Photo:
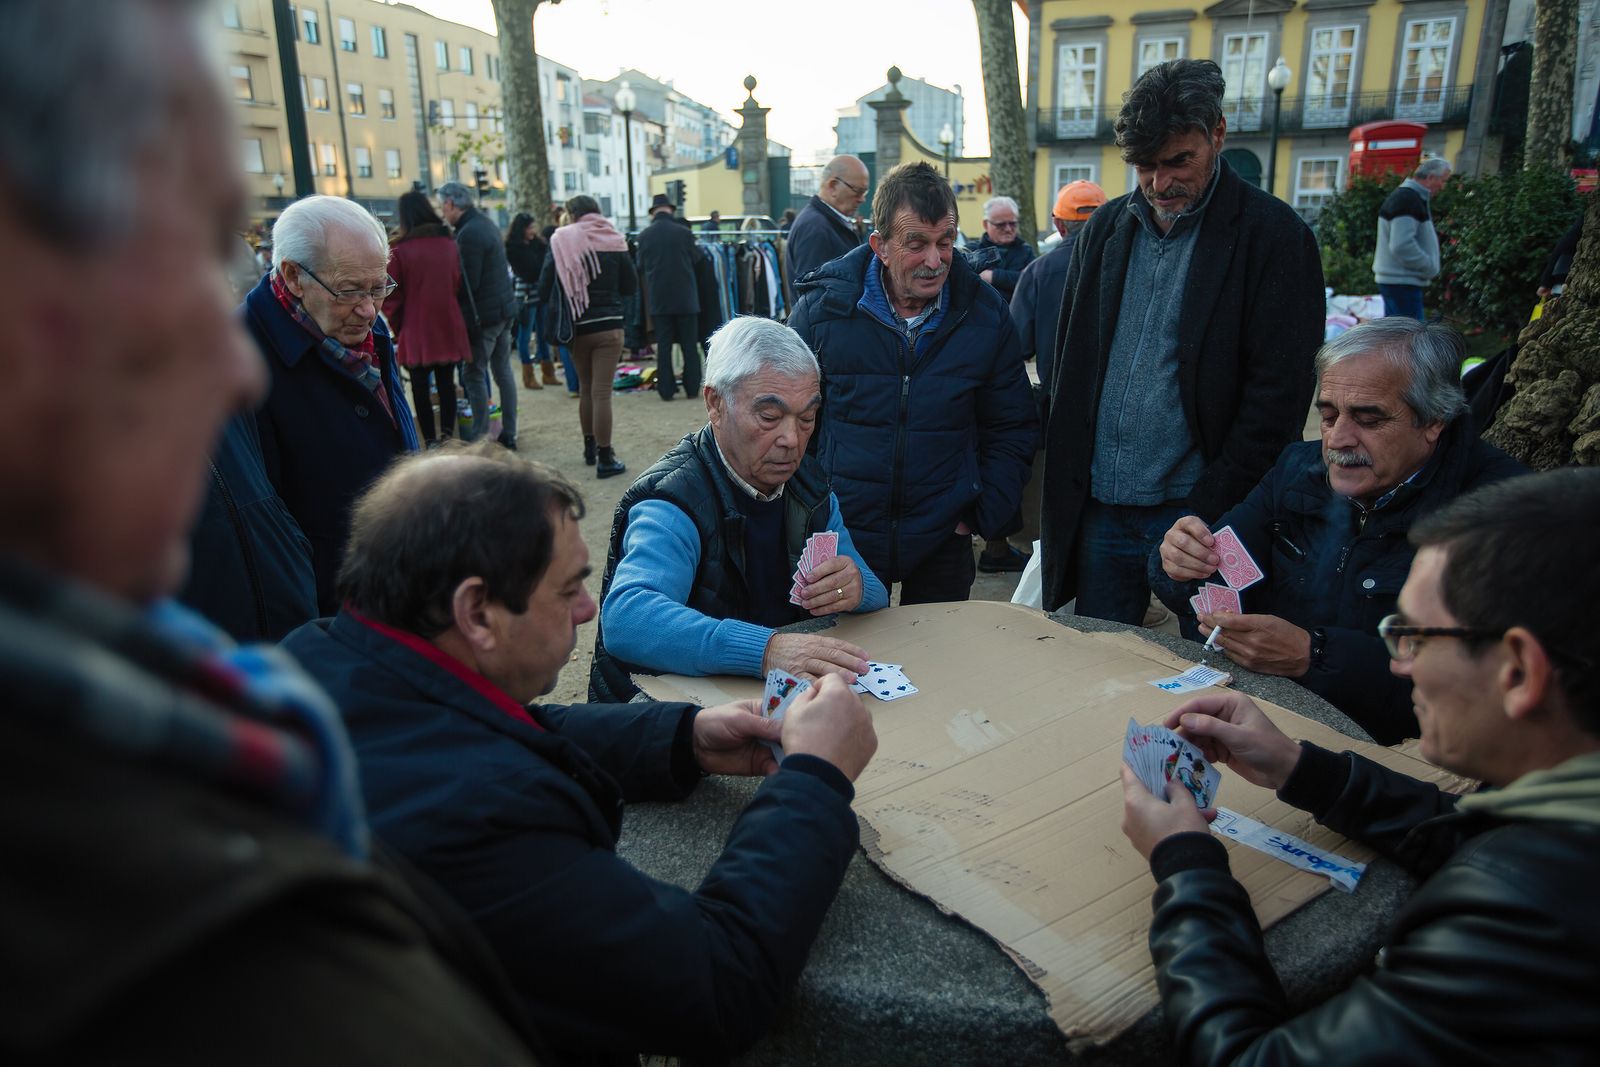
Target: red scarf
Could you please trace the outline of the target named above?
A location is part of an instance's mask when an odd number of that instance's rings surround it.
[[[316,341],[319,353],[328,364],[364,385],[376,398],[392,423],[399,425],[382,380],[376,357],[375,334],[370,330],[361,343],[355,346],[348,346],[326,335],[304,307],[302,302],[288,289],[280,271],[274,270],[271,276],[272,292],[286,312]]]

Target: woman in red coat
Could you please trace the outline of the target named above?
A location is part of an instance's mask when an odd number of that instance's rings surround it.
[[[455,372],[457,363],[469,354],[469,342],[460,301],[463,291],[460,258],[454,238],[422,192],[403,193],[398,202],[398,233],[392,245],[388,272],[398,285],[382,308],[396,339],[396,361],[409,370],[416,421],[424,442],[452,437],[456,418]],[[440,424],[436,437],[429,379],[438,392]]]

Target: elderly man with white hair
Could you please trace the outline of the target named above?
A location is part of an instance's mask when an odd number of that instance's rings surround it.
[[[887,590],[859,555],[820,465],[807,451],[821,404],[820,373],[815,357],[793,329],[770,320],[743,316],[722,327],[710,340],[704,394],[710,420],[701,430],[686,437],[633,484],[617,505],[601,592],[602,605],[591,674],[591,700],[624,702],[634,694],[633,673],[735,674],[761,677],[774,666],[801,676],[842,675],[849,682],[868,668],[864,649],[820,634],[778,632],[786,624],[842,612],[869,612],[888,606]],[[790,601],[791,579],[809,536],[825,532],[837,535],[836,557],[816,565],[794,604]]]
[[[271,391],[257,418],[267,475],[310,542],[319,614],[330,615],[338,611],[335,582],[347,535],[351,503],[398,454],[419,448],[419,440],[396,367],[392,340],[378,313],[395,284],[386,272],[389,254],[387,235],[381,223],[359,204],[336,196],[310,196],[289,206],[274,224],[272,271],[245,297],[243,317],[271,372]]]
[[[995,196],[986,201],[983,207],[983,236],[978,245],[979,251],[989,250],[987,258],[978,260],[982,266],[979,277],[997,289],[1009,304],[1022,272],[1035,256],[1034,248],[1019,233],[1019,210],[1015,200],[1007,196]]]

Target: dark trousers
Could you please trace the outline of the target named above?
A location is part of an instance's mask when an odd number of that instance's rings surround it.
[[[899,605],[967,601],[976,576],[976,568],[971,535],[951,533],[932,553],[901,579]]]
[[[425,443],[435,439],[435,424],[429,384],[431,379],[438,393],[440,418],[439,437],[448,438],[454,435],[457,410],[455,380],[457,364],[453,362],[409,367],[413,404],[420,436]]]
[[[1078,561],[1076,615],[1140,625],[1149,606],[1150,593],[1147,568],[1151,554],[1160,544],[1166,531],[1189,510],[1176,503],[1149,506],[1109,505],[1090,498],[1085,505],[1078,533]]]
[[[701,392],[701,367],[698,347],[698,314],[679,315],[659,315],[653,317],[657,351],[657,389],[661,396],[671,398],[676,391],[677,383],[671,349],[675,342],[681,349],[683,354],[683,367],[682,382],[686,395],[692,399]]]
[[[1412,318],[1420,321],[1424,319],[1423,296],[1423,287],[1395,284],[1379,284],[1379,291],[1383,301],[1385,317],[1396,316]]]

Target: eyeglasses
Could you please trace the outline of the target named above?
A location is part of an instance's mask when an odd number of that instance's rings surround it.
[[[300,271],[314,280],[330,294],[337,304],[350,306],[357,305],[364,299],[371,299],[374,304],[379,304],[398,288],[398,283],[386,274],[386,284],[373,289],[360,289],[334,290],[319,278],[308,268],[302,264],[297,264]]]
[[[1017,228],[1019,224],[1017,220],[1009,221],[988,221],[988,225],[999,230],[1012,230]]]
[[[835,176],[834,179],[844,185],[850,190],[858,196],[865,197],[867,192],[866,188],[858,188],[841,177]]]
[[[1504,631],[1469,627],[1435,627],[1411,625],[1405,622],[1402,615],[1392,614],[1380,620],[1377,630],[1385,645],[1390,657],[1398,661],[1407,661],[1413,659],[1424,643],[1425,638],[1436,637],[1452,637],[1464,639],[1476,639],[1497,638],[1503,636]]]

